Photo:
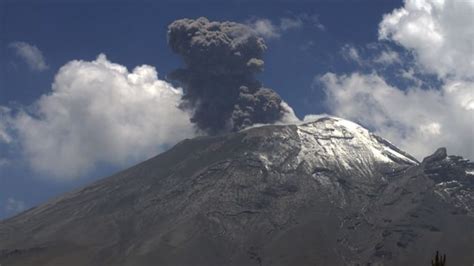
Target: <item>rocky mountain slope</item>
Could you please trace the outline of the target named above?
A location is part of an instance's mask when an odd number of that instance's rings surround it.
[[[140,164],[79,190],[64,195],[9,219],[0,222],[0,265],[257,265],[428,265],[436,249],[446,253],[449,265],[473,265],[474,256],[474,164],[459,157],[446,155],[446,149],[440,149],[421,163],[385,140],[351,122],[338,118],[328,117],[301,125],[265,126],[216,137],[204,137],[183,141],[168,151]]]

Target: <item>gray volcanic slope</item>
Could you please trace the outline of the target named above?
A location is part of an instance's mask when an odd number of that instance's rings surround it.
[[[372,134],[354,123],[329,116],[304,125],[266,126],[217,137],[205,137],[182,141],[170,150],[140,164],[79,190],[64,195],[0,223],[0,262],[2,266],[27,265],[313,265],[427,265],[436,249],[446,253],[449,265],[471,265],[474,261],[474,164],[457,156],[446,156],[446,149],[441,149],[420,163],[385,140]]]

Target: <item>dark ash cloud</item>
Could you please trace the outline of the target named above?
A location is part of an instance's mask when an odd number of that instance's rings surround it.
[[[246,25],[232,22],[212,22],[202,17],[195,20],[191,19],[176,20],[168,26],[168,43],[172,50],[183,57],[186,66],[170,73],[169,77],[181,83],[185,90],[182,107],[194,111],[191,120],[198,128],[210,134],[217,134],[228,131],[236,131],[258,123],[272,123],[280,120],[287,111],[281,105],[282,101],[279,95],[271,89],[263,88],[261,83],[255,78],[255,74],[262,71],[264,66],[263,54],[267,48],[263,39],[258,36],[256,32]]]

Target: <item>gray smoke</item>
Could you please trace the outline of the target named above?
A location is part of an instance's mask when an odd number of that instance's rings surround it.
[[[183,57],[186,66],[172,72],[169,77],[174,80],[179,81],[185,90],[182,108],[194,110],[191,120],[198,128],[210,134],[216,134],[228,131],[236,131],[258,123],[270,123],[280,120],[286,111],[281,106],[282,100],[278,94],[271,89],[263,88],[261,83],[255,77],[256,73],[263,71],[264,62],[262,58],[266,47],[264,40],[257,35],[252,29],[245,25],[232,22],[211,22],[206,18],[201,17],[195,20],[191,19],[176,20],[168,26],[168,42],[172,50]]]

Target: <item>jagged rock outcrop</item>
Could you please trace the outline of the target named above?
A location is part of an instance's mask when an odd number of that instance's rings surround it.
[[[447,254],[450,265],[468,265],[474,261],[473,164],[459,157],[446,155],[446,151],[440,150],[420,163],[415,159],[388,142],[354,123],[339,118],[327,117],[303,125],[265,126],[216,137],[203,137],[183,141],[168,151],[140,164],[86,187],[64,195],[0,223],[0,265],[245,265],[368,265],[424,265],[429,262],[434,251],[439,250]]]

